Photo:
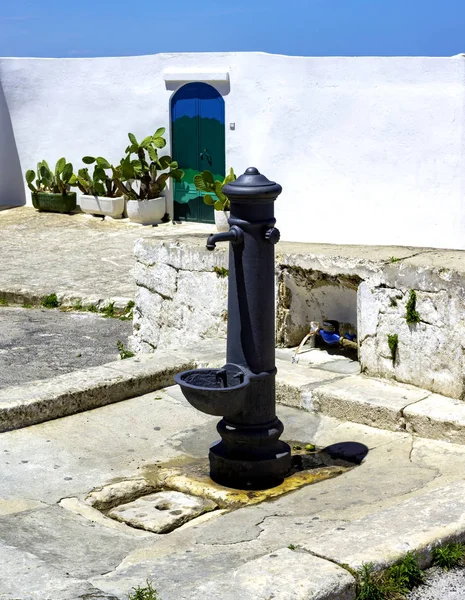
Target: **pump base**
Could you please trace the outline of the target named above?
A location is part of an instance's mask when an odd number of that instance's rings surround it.
[[[235,489],[250,490],[266,489],[280,485],[291,470],[291,449],[287,443],[279,441],[269,447],[252,449],[248,448],[245,452],[232,451],[226,447],[223,441],[219,440],[210,447],[209,457],[210,463],[210,476],[212,480],[221,485]]]

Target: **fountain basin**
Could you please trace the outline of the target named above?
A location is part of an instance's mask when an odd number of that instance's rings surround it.
[[[248,373],[241,367],[232,363],[227,363],[222,368],[216,369],[205,368],[185,371],[175,375],[174,379],[181,388],[183,394],[190,404],[200,411],[211,415],[229,417],[236,415],[243,411],[246,401],[250,380]]]

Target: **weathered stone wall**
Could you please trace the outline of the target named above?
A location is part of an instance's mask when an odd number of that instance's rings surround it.
[[[135,276],[137,287],[134,315],[134,331],[129,345],[137,352],[150,352],[158,348],[179,348],[194,344],[200,339],[226,337],[227,313],[227,257],[226,248],[220,248],[214,252],[205,251],[205,235],[200,239],[192,238],[186,243],[173,240],[159,243],[153,240],[138,240],[135,245]]]
[[[277,346],[297,346],[308,331],[310,321],[330,318],[340,320],[344,330],[358,333],[360,362],[364,373],[419,386],[450,397],[465,399],[465,252],[455,251],[414,250],[410,248],[344,246],[279,243],[276,261],[276,318]],[[214,253],[206,251],[204,235],[179,241],[167,240],[161,243],[154,240],[141,240],[136,243],[136,282],[138,287],[134,320],[134,333],[131,344],[137,352],[149,352],[157,348],[180,348],[201,339],[226,336],[227,314],[227,247],[221,244]],[[407,304],[411,290],[415,291],[418,322],[407,324]],[[398,341],[394,356],[388,342],[388,336],[396,336]]]
[[[359,351],[362,369],[371,375],[394,379],[401,382],[413,384],[450,397],[464,399],[465,393],[464,367],[465,327],[465,307],[464,278],[444,267],[434,268],[413,267],[409,265],[400,265],[396,268],[385,269],[383,280],[375,286],[368,281],[360,284],[358,297]],[[406,316],[411,289],[415,291],[418,322],[408,323]],[[397,349],[390,348],[388,342],[389,336],[397,335]]]

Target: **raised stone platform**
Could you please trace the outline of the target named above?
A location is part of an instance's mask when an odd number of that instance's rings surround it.
[[[465,394],[464,372],[465,306],[465,252],[397,247],[341,246],[282,242],[276,246],[277,303],[276,322],[277,344],[281,346],[297,346],[309,330],[310,320],[321,321],[327,317],[341,321],[343,331],[358,332],[360,365],[365,374],[411,384],[451,398],[463,399]],[[169,348],[203,339],[225,336],[227,321],[227,247],[219,247],[213,252],[207,252],[202,235],[180,239],[170,235],[163,240],[143,239],[135,243],[137,295],[132,347],[139,352],[150,352],[157,348]],[[388,336],[398,336],[396,349],[389,346]],[[416,322],[407,322],[407,304]],[[412,290],[417,299],[412,307]]]

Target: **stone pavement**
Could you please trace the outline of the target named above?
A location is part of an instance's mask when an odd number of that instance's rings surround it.
[[[92,367],[118,359],[117,340],[121,341],[125,347],[132,328],[132,321],[124,321],[86,312],[78,313],[62,312],[55,309],[30,309],[0,306],[0,388],[22,384]]]
[[[425,566],[430,559],[431,546],[439,541],[462,538],[465,533],[464,479],[465,448],[453,444],[421,439],[407,433],[383,431],[280,405],[278,413],[285,425],[284,439],[326,447],[333,456],[366,456],[361,464],[337,477],[316,483],[270,501],[229,511],[214,510],[167,534],[155,534],[112,520],[88,500],[92,491],[103,486],[110,503],[118,489],[128,492],[150,493],[161,467],[181,470],[194,459],[205,472],[208,445],[217,438],[215,418],[199,413],[186,403],[177,386],[68,417],[0,434],[0,516],[0,599],[35,600],[124,599],[132,588],[151,580],[163,600],[267,600],[355,600],[354,579],[344,565],[356,568],[370,560],[383,567],[405,554],[406,550],[418,550]]]
[[[123,307],[134,298],[135,285],[132,273],[134,265],[133,246],[136,239],[143,237],[163,237],[174,232],[179,236],[202,234],[203,239],[213,227],[194,223],[175,225],[170,223],[152,227],[137,226],[125,222],[89,217],[82,214],[64,215],[56,213],[41,213],[30,207],[22,207],[0,212],[0,253],[2,264],[0,271],[0,299],[18,303],[30,302],[35,303],[46,295],[56,293],[62,305],[72,305],[76,303],[100,305],[116,300],[115,307]]]

